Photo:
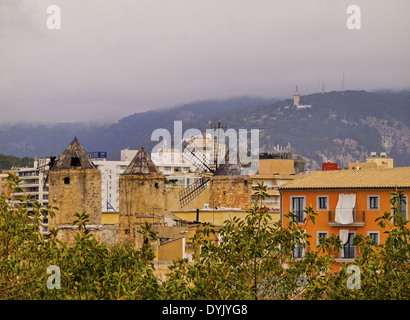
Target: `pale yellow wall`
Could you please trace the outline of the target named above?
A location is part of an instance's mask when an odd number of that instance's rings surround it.
[[[358,166],[361,169],[375,169],[377,168],[377,164],[373,162],[374,163],[362,162],[356,162],[352,163],[349,163],[349,168],[350,170],[357,169]]]
[[[104,224],[118,224],[119,222],[119,213],[117,212],[103,212],[102,215],[101,223]]]
[[[263,175],[268,174],[278,173],[281,174],[290,174],[294,173],[294,160],[292,159],[262,159],[260,160],[259,161],[259,174]]]
[[[243,221],[248,214],[245,210],[199,210],[199,221],[205,223],[211,223],[217,226],[222,226],[226,220],[230,220],[236,217],[240,218]],[[187,221],[196,221],[196,210],[181,210],[179,211],[172,211],[172,213],[181,219]],[[269,212],[272,217],[272,221],[275,222],[280,219],[280,212],[275,213]]]
[[[366,158],[366,162],[369,163],[376,163],[378,167],[385,168],[393,168],[393,158],[388,158],[380,157],[374,158],[376,157],[369,157],[371,158]]]
[[[179,198],[179,192],[184,189],[180,187],[166,187],[166,189],[163,206],[167,211],[180,210],[181,206]],[[203,190],[198,196],[189,203],[182,208],[185,210],[196,209],[200,209],[204,208],[204,204],[209,204],[210,200],[210,185],[208,181],[207,189]]]
[[[175,240],[174,240],[159,246],[158,253],[158,260],[161,261],[170,261],[179,259],[183,259],[185,257],[184,252],[185,254],[185,238],[180,238]]]

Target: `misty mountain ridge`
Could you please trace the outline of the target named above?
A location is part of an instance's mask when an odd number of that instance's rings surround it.
[[[87,151],[107,151],[109,160],[119,159],[121,149],[129,148],[136,149],[143,145],[148,151],[159,142],[151,140],[151,133],[158,128],[166,128],[173,134],[174,121],[182,120],[184,129],[195,128],[204,132],[209,126],[210,121],[220,121],[227,124],[227,128],[240,129],[260,129],[260,152],[271,152],[277,144],[284,146],[291,144],[293,153],[307,159],[307,169],[318,170],[322,162],[337,162],[340,166],[347,167],[349,162],[363,161],[373,152],[387,152],[388,156],[394,158],[394,166],[410,166],[410,91],[393,92],[389,91],[368,92],[364,91],[350,91],[338,92],[333,92],[302,95],[300,104],[312,107],[299,109],[293,106],[293,99],[277,101],[254,97],[245,97],[194,102],[167,109],[147,111],[128,116],[113,124],[101,125],[88,125],[80,123],[36,124],[17,124],[0,130],[0,153],[18,156],[47,156],[60,154],[76,135]]]

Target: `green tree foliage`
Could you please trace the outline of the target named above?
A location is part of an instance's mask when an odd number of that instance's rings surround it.
[[[0,202],[0,299],[154,299],[159,298],[159,283],[153,273],[153,250],[148,241],[144,241],[142,248],[138,252],[129,244],[109,246],[96,240],[89,230],[85,228],[89,216],[84,212],[77,213],[74,223],[78,228],[74,245],[69,246],[64,242],[57,239],[57,230],[51,230],[49,236],[43,237],[39,231],[40,222],[42,218],[53,217],[55,208],[49,205],[43,206],[37,201],[25,196],[21,204],[13,203],[10,197],[2,196]],[[48,289],[47,284],[47,278],[51,276],[46,271],[51,264],[59,267],[61,272],[61,289]],[[10,174],[7,179],[10,189],[18,188],[19,179],[14,175]],[[148,225],[141,231],[145,239],[155,236],[150,230]]]
[[[8,170],[12,168],[13,166],[16,167],[23,167],[28,166],[33,164],[34,159],[29,157],[26,157],[20,158],[10,155],[8,155],[0,154],[0,170]]]
[[[57,238],[57,230],[52,229],[47,237],[40,234],[39,229],[42,218],[53,217],[55,208],[50,205],[44,206],[26,196],[18,203],[6,196],[0,197],[0,299],[255,299],[409,299],[409,254],[410,250],[408,222],[401,213],[403,194],[399,189],[392,193],[392,213],[385,213],[376,220],[385,229],[388,235],[386,243],[376,245],[370,237],[357,236],[354,240],[362,255],[354,261],[360,272],[360,289],[349,289],[347,285],[350,275],[347,265],[338,270],[332,270],[334,259],[332,252],[338,251],[342,245],[337,235],[324,239],[314,248],[309,241],[310,235],[305,231],[308,224],[314,223],[317,213],[311,208],[305,208],[305,223],[299,224],[293,211],[287,214],[289,223],[274,222],[266,208],[258,205],[267,197],[265,186],[260,184],[257,199],[245,219],[232,218],[219,227],[204,223],[202,232],[197,233],[192,240],[194,249],[192,260],[181,259],[170,265],[167,280],[161,280],[155,275],[154,254],[151,242],[156,236],[148,223],[142,225],[139,231],[143,239],[141,248],[137,250],[130,244],[118,244],[109,246],[96,240],[87,227],[88,217],[87,212],[78,212],[73,223],[77,228],[74,244],[70,245]],[[46,284],[52,274],[46,272],[49,266],[58,266],[61,275],[59,288],[49,288]],[[19,178],[12,174],[6,178],[11,190],[19,190]],[[294,251],[301,247],[306,249],[303,258],[294,258]]]

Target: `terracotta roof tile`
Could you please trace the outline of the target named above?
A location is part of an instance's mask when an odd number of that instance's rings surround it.
[[[287,183],[279,187],[280,190],[301,189],[328,189],[373,188],[395,188],[396,186],[399,188],[410,188],[410,167],[397,167],[399,168],[379,169],[347,170],[321,171],[311,172]]]

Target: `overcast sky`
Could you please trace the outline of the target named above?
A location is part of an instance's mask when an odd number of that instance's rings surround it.
[[[326,91],[341,90],[344,71],[346,89],[362,90],[391,89],[399,90],[410,88],[410,1],[404,0],[201,0],[0,0],[0,124],[18,121],[42,122],[83,121],[115,121],[132,113],[199,100],[248,95],[252,96],[290,98],[297,84],[301,95],[321,91],[323,82]],[[349,30],[345,24],[349,16],[345,10],[353,3],[361,8],[361,30]],[[48,5],[58,5],[61,9],[61,30],[49,30],[46,26]]]

